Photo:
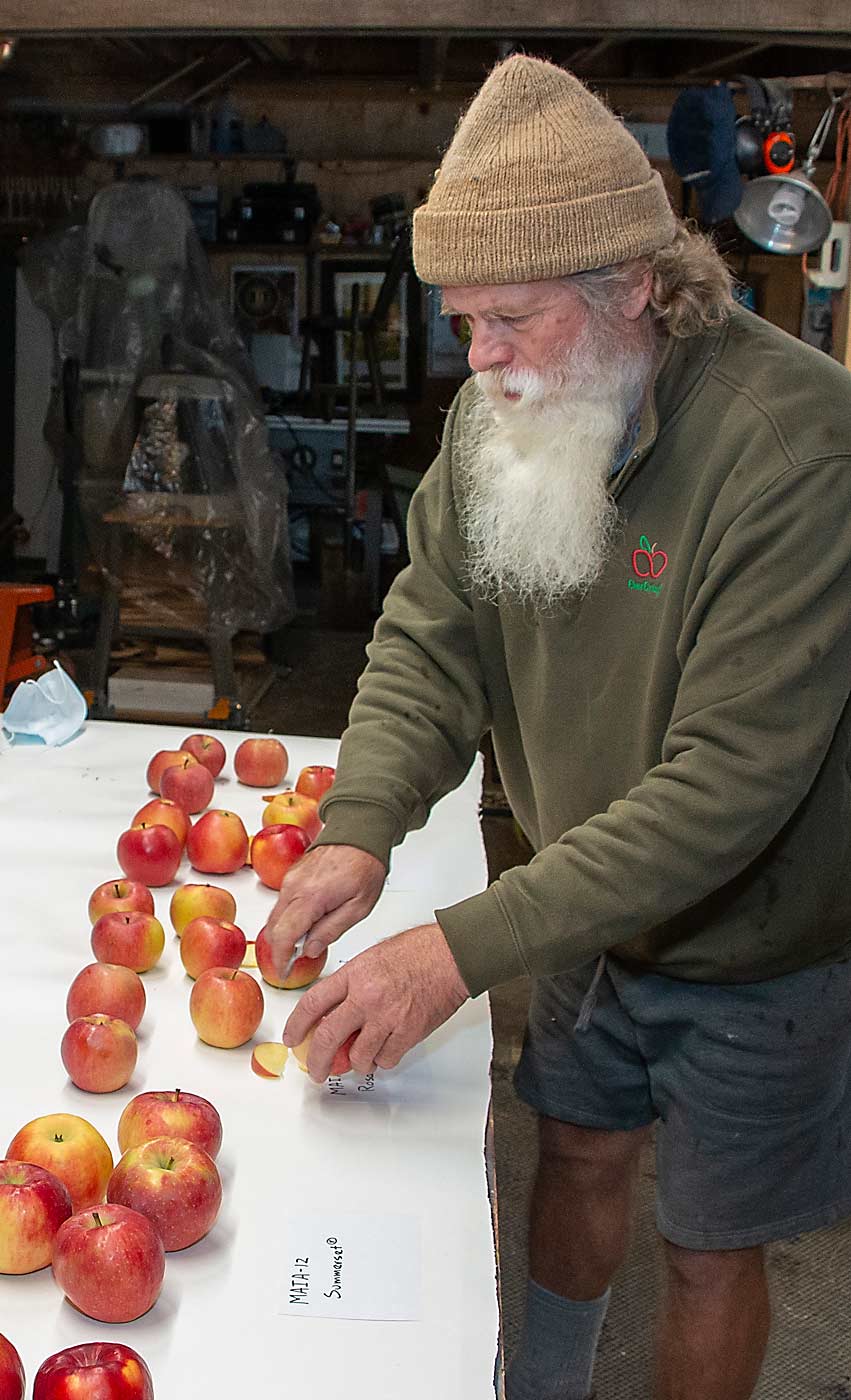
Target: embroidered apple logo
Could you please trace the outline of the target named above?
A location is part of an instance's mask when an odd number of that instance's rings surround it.
[[[642,535],[640,539],[640,547],[633,552],[632,561],[633,570],[639,578],[658,578],[664,571],[668,563],[668,556],[663,550],[657,549],[655,542],[651,545],[646,536]]]

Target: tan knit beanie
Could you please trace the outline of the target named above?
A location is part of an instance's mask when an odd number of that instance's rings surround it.
[[[630,260],[672,242],[677,225],[661,179],[623,124],[574,75],[546,61],[515,54],[494,68],[458,125],[426,203],[414,212],[413,249],[416,271],[424,282],[442,285],[491,285],[545,280]]]

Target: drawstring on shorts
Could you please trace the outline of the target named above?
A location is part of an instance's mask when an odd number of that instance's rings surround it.
[[[602,953],[599,957],[591,983],[585,995],[581,1004],[578,1017],[574,1028],[576,1032],[585,1032],[589,1027],[597,1000],[599,984],[606,968],[606,954]]]

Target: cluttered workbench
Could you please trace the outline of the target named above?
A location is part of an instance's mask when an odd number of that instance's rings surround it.
[[[118,1160],[116,1128],[123,1107],[136,1093],[179,1087],[207,1098],[221,1114],[225,1137],[218,1163],[224,1192],[221,1213],[206,1238],[166,1257],[165,1286],[149,1313],[123,1325],[92,1322],[66,1300],[48,1268],[23,1276],[0,1276],[2,1331],[19,1349],[29,1378],[52,1351],[93,1339],[120,1341],[137,1350],[150,1368],[157,1397],[297,1394],[319,1400],[334,1396],[458,1400],[490,1397],[497,1332],[494,1250],[484,1159],[491,1038],[486,1000],[469,1003],[393,1072],[344,1076],[317,1087],[290,1058],[281,1079],[263,1079],[250,1071],[252,1044],[276,1039],[299,993],[263,985],[264,1020],[250,1043],[224,1050],[201,1043],[188,1014],[190,988],[168,917],[170,897],[179,882],[214,879],[234,893],[238,926],[254,939],[276,897],[246,867],[227,877],[195,875],[184,860],[172,884],[154,890],[157,914],[166,928],[165,953],[143,977],[148,1006],[139,1029],[137,1068],[123,1090],[87,1094],[70,1082],[60,1059],[67,987],[92,956],[86,904],[94,887],[118,873],[115,842],[147,797],[146,765],[156,750],[178,748],[186,732],[169,727],[92,722],[64,747],[18,744],[0,754],[5,882],[3,934],[5,972],[0,993],[0,1056],[5,1064],[0,1150],[29,1121],[54,1112],[74,1113],[95,1125]],[[451,903],[482,887],[486,873],[477,817],[481,774],[478,766],[399,851],[375,912],[330,950],[328,972],[371,942],[431,917],[435,905]],[[260,790],[237,783],[230,759],[242,736],[221,735],[229,756],[211,805],[237,811],[250,833],[260,828]],[[334,763],[336,741],[287,738],[291,777],[306,763]]]

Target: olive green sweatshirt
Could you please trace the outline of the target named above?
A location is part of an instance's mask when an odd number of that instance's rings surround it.
[[[409,525],[411,563],[388,593],[342,744],[337,781],[323,803],[323,842],[355,845],[388,861],[391,850],[466,773],[482,735],[490,729],[510,805],[537,853],[528,866],[510,870],[483,892],[436,914],[472,995],[521,973],[557,974],[607,950],[627,963],[686,979],[715,982],[761,980],[840,955],[851,943],[851,377],[842,367],[745,311],[736,311],[724,329],[669,344],[644,413],[635,450],[612,484],[623,526],[602,577],[585,597],[546,617],[506,600],[494,605],[471,595],[464,582],[464,549],[456,516],[458,447],[470,430],[471,385],[460,391],[446,422],[441,452],[412,500]]]

